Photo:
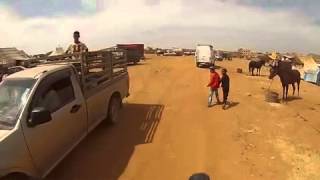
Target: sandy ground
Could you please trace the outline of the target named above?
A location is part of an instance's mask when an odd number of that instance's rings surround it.
[[[247,61],[236,59],[230,61],[218,62],[217,65],[228,69],[231,80],[231,86],[230,99],[233,105],[227,110],[223,111],[220,105],[208,109],[207,104],[208,89],[206,87],[209,75],[207,69],[196,68],[192,57],[161,57],[151,56],[139,65],[129,67],[131,82],[131,96],[125,100],[125,104],[121,114],[121,120],[118,125],[112,127],[102,124],[63,161],[50,175],[47,179],[112,180],[182,180],[186,179],[195,172],[207,172],[213,179],[228,180],[254,180],[258,179],[269,180],[320,180],[320,94],[320,87],[302,81],[301,98],[291,98],[288,103],[272,104],[265,102],[265,90],[269,88],[268,70],[264,68],[262,77],[252,77],[245,74],[236,74],[236,68],[241,67],[247,72]],[[270,89],[281,94],[280,81],[276,78]]]

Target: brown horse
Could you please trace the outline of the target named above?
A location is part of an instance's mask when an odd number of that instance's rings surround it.
[[[251,60],[249,63],[249,73],[250,71],[253,77],[254,75],[254,70],[257,69],[257,75],[260,76],[261,69],[263,65],[265,65],[266,62],[264,62],[266,61],[258,58],[254,60]]]
[[[301,78],[300,76],[300,72],[297,70],[293,70],[290,68],[288,68],[287,62],[285,62],[279,61],[277,65],[271,66],[269,79],[273,79],[277,74],[279,76],[282,84],[283,90],[283,100],[287,100],[288,98],[288,92],[289,84],[291,84],[293,88],[293,96],[295,93],[295,88],[296,90],[295,83],[297,83],[298,89],[298,95],[299,97],[300,85]]]

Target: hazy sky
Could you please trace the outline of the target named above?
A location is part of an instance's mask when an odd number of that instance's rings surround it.
[[[236,49],[240,47],[249,48],[261,51],[270,51],[274,50],[285,51],[313,52],[320,53],[320,0],[314,0],[182,0],[0,0],[0,32],[2,36],[0,40],[0,47],[14,46],[25,50],[29,53],[41,53],[53,50],[58,45],[65,48],[72,40],[72,33],[75,29],[80,31],[82,41],[86,43],[89,49],[98,49],[111,46],[117,43],[144,43],[151,46],[172,47],[193,47],[198,43],[210,43],[220,49]]]

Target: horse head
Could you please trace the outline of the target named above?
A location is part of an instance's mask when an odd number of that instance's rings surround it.
[[[278,70],[279,72],[278,66],[274,65],[270,65],[270,72],[269,79],[273,79],[277,74],[278,76]]]

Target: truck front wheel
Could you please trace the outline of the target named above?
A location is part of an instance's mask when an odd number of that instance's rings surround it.
[[[118,121],[119,112],[121,107],[121,98],[117,95],[113,95],[109,103],[108,112],[108,119],[107,117],[108,122],[112,124],[116,124]]]

